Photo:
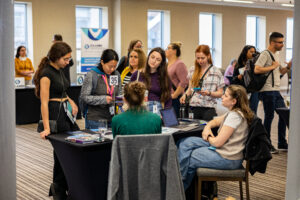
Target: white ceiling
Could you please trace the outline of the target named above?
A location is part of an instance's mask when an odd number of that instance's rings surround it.
[[[294,5],[294,0],[236,0],[238,2],[229,2],[229,0],[162,0],[160,1],[180,2],[195,3],[202,4],[219,5],[228,6],[247,7],[260,8],[271,9],[290,10],[294,10],[294,8],[292,7],[288,7],[281,5],[283,4]],[[234,0],[230,0],[233,1],[235,1]]]

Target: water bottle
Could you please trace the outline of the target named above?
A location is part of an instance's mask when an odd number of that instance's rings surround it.
[[[180,118],[186,118],[186,113],[185,106],[184,105],[180,107]]]

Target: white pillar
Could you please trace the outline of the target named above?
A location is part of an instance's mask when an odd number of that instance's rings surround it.
[[[288,161],[287,171],[286,194],[285,196],[286,200],[300,200],[300,159],[299,155],[300,149],[300,122],[299,124],[300,116],[300,93],[299,91],[300,79],[295,77],[300,77],[300,67],[299,69],[300,63],[300,1],[295,1],[294,18],[294,29],[293,52],[293,64],[292,79],[291,100],[291,104],[289,138]]]
[[[0,3],[0,69],[0,199],[7,200],[12,200],[16,199],[16,175],[15,132],[15,101],[14,78],[14,42],[13,44],[14,30],[13,25],[14,19],[13,0],[1,0]]]

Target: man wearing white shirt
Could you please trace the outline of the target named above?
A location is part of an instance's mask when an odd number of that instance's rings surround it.
[[[267,74],[273,70],[267,79],[265,84],[259,93],[259,98],[263,103],[265,116],[264,121],[264,125],[267,131],[269,139],[271,140],[270,134],[271,130],[271,126],[274,116],[274,112],[276,108],[285,107],[284,101],[280,93],[280,75],[283,75],[291,69],[292,61],[289,62],[286,67],[281,67],[279,60],[279,56],[278,52],[283,48],[284,44],[284,37],[282,33],[276,32],[271,32],[269,39],[269,45],[266,51],[262,52],[255,64],[255,68],[254,72],[257,74]],[[279,118],[278,127],[278,148],[282,150],[288,150],[288,145],[286,139],[286,127],[283,120]],[[278,150],[272,145],[271,153],[278,153]],[[272,55],[275,61],[274,62],[271,56]]]

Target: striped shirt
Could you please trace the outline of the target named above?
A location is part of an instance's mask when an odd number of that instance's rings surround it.
[[[202,91],[207,90],[211,92],[214,92],[224,87],[224,79],[222,74],[218,68],[214,66],[210,68],[203,80]],[[216,107],[217,101],[215,100],[217,99],[210,96],[202,96],[202,95],[195,92],[193,96],[190,101],[190,106],[197,107],[212,107],[212,108]],[[196,67],[192,66],[189,71],[188,75],[188,79],[191,80]]]
[[[130,82],[131,77],[132,73],[130,72],[128,72],[124,78],[122,84],[122,94],[124,94],[124,86]]]

